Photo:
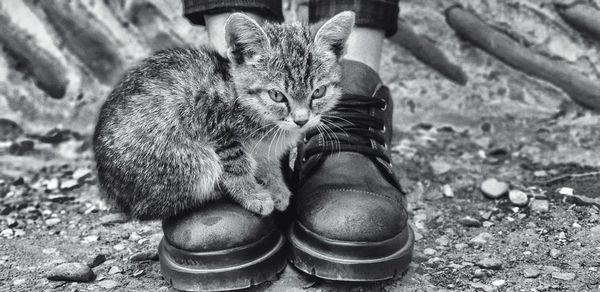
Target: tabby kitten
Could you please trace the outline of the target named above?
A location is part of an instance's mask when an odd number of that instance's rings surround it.
[[[338,84],[341,76],[339,61],[354,23],[354,13],[342,12],[319,27],[300,24],[260,24],[242,13],[234,13],[226,22],[227,58],[222,57],[212,48],[179,48],[160,52],[142,62],[138,67],[127,73],[102,106],[94,135],[94,148],[100,184],[108,197],[136,219],[162,219],[202,206],[205,202],[227,196],[249,210],[262,215],[270,214],[275,209],[284,210],[288,205],[291,194],[283,181],[279,161],[282,155],[294,145],[303,133],[321,123],[321,115],[335,105],[341,94]]]

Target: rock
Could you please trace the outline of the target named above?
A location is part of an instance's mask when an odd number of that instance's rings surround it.
[[[582,227],[578,222],[574,222],[572,225],[573,228],[581,228]]]
[[[129,218],[123,213],[113,213],[101,217],[99,222],[103,225],[107,225],[118,224],[126,222]]]
[[[58,178],[53,178],[51,179],[46,181],[46,182],[45,186],[47,191],[51,191],[56,190],[59,188],[60,182]]]
[[[8,228],[1,231],[3,232],[0,232],[0,235],[4,237],[12,237],[14,235],[14,231],[12,229]]]
[[[64,181],[63,181],[60,186],[60,189],[64,191],[69,191],[74,189],[80,186],[80,184],[78,180],[73,179],[69,179]]]
[[[451,170],[452,168],[452,164],[451,166],[448,162],[441,160],[435,160],[430,163],[430,165],[435,175],[440,175],[445,173]]]
[[[539,276],[541,272],[539,270],[532,268],[527,268],[523,270],[523,276],[526,278],[535,278]]]
[[[528,198],[527,194],[522,191],[518,190],[510,190],[509,193],[509,199],[514,205],[519,206],[526,206],[528,203]]]
[[[141,236],[135,232],[133,232],[128,236],[128,240],[133,241],[137,241],[142,238],[141,237]]]
[[[571,188],[567,187],[563,187],[559,189],[559,194],[564,195],[568,195],[570,196],[574,194],[574,190]]]
[[[87,243],[96,242],[99,240],[99,236],[97,235],[90,235],[88,236],[87,236],[83,238],[83,242]]]
[[[24,134],[24,132],[22,128],[15,122],[11,120],[3,118],[0,118],[0,141],[13,141],[20,137],[20,136]]]
[[[566,281],[570,281],[574,279],[575,279],[576,275],[574,273],[562,272],[553,272],[552,274],[552,278],[558,279]]]
[[[509,185],[505,182],[500,181],[494,178],[490,178],[488,179],[487,179],[481,183],[481,190],[485,196],[491,199],[496,199],[507,193],[509,189]]]
[[[86,179],[87,178],[91,177],[91,170],[83,168],[79,168],[75,170],[72,175],[72,178],[78,181],[81,181]]]
[[[555,248],[552,248],[549,252],[550,256],[554,259],[556,259],[562,254],[561,251]]]
[[[12,230],[14,231],[14,236],[17,237],[21,237],[25,236],[25,231],[22,229],[16,229]]]
[[[59,218],[51,218],[46,220],[45,219],[45,224],[50,227],[53,226],[54,226],[61,222],[61,219]]]
[[[541,212],[548,212],[549,210],[549,202],[546,200],[541,200],[535,199],[530,203],[530,207],[532,211]]]
[[[125,249],[127,247],[123,244],[115,244],[113,248],[117,251],[121,251]]]
[[[534,171],[533,175],[536,177],[544,177],[548,176],[548,175],[547,171],[543,170],[536,170],[538,171]]]
[[[107,280],[103,280],[97,283],[97,285],[107,290],[110,290],[120,286],[120,284],[114,280],[113,280],[105,279]]]
[[[464,243],[459,243],[454,245],[455,249],[460,250],[462,250],[468,247],[468,244]]]
[[[87,265],[91,268],[97,267],[106,261],[106,256],[103,254],[99,254],[89,261]]]
[[[498,287],[503,286],[507,283],[506,282],[505,280],[498,279],[500,280],[495,280],[491,282],[492,285]]]
[[[130,259],[130,261],[136,262],[141,261],[156,261],[159,259],[158,254],[156,251],[144,251],[134,254]]]
[[[450,242],[450,238],[449,240],[448,236],[443,235],[435,240],[435,242],[441,246],[447,246]]]
[[[484,271],[480,269],[476,269],[473,274],[474,277],[477,278],[481,279],[486,277],[487,275]]]
[[[479,282],[472,282],[468,284],[476,291],[480,291],[482,290],[486,292],[491,292],[495,290],[496,288],[492,287],[494,286],[484,284]]]
[[[30,152],[34,150],[34,142],[30,140],[26,140],[18,142],[14,142],[9,146],[8,151],[11,155],[21,156]]]
[[[431,255],[435,255],[437,251],[434,249],[430,248],[426,248],[425,250],[424,248],[423,254],[431,256]]]
[[[483,227],[488,228],[494,225],[494,223],[490,221],[484,221],[482,224]]]
[[[145,273],[145,271],[143,270],[139,270],[135,271],[132,275],[132,276],[138,278],[136,277],[140,277],[144,275]]]
[[[475,264],[480,267],[486,269],[494,270],[498,270],[502,269],[502,261],[498,259],[494,258],[485,258],[483,259],[482,259]]]
[[[121,273],[124,271],[118,266],[111,266],[108,272],[109,275],[113,275],[116,274]]]
[[[489,240],[493,239],[493,237],[490,233],[484,232],[483,232],[471,239],[470,242],[476,244],[484,244],[488,242]]]
[[[461,218],[457,221],[461,224],[468,227],[481,227],[482,225],[482,223],[478,220],[470,216],[466,216]]]
[[[26,279],[16,279],[13,281],[13,285],[15,286],[19,286],[26,282],[28,280]]]
[[[63,203],[65,202],[74,200],[75,198],[74,196],[70,196],[62,194],[51,194],[53,195],[48,195],[47,198],[50,201],[58,203]],[[61,187],[62,189],[62,186]]]
[[[489,220],[491,218],[492,214],[492,212],[490,211],[486,211],[488,212],[484,212],[481,216],[481,218],[485,220]]]
[[[45,134],[37,137],[41,142],[46,143],[53,144],[57,144],[68,141],[74,139],[78,140],[82,138],[80,134],[76,132],[66,129],[62,129],[54,128],[49,131]]]
[[[453,190],[451,186],[447,184],[444,184],[442,187],[442,192],[445,197],[452,198],[455,196]]]
[[[60,281],[83,282],[87,282],[92,281],[95,277],[94,273],[89,266],[81,263],[66,263],[60,265],[56,267],[47,275],[47,279],[54,281]]]
[[[16,227],[18,226],[18,222],[13,218],[10,218],[10,217],[6,219],[6,223],[7,227],[12,228]]]

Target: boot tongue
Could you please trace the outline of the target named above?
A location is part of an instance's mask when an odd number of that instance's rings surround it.
[[[341,61],[342,71],[342,79],[340,85],[344,94],[351,94],[368,96],[372,96],[376,89],[381,84],[381,80],[376,71],[364,64],[360,62],[344,59]]]

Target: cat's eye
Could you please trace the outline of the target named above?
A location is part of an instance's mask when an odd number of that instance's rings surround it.
[[[312,97],[313,99],[317,99],[323,97],[325,95],[326,91],[326,86],[318,86],[313,92]]]
[[[283,102],[286,100],[284,95],[280,91],[274,90],[268,90],[269,97],[274,101],[277,102]]]

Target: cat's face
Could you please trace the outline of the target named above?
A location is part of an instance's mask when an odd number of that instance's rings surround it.
[[[261,26],[249,17],[238,13],[232,15],[226,23],[226,34],[228,46],[228,56],[232,63],[232,75],[238,96],[238,101],[255,113],[257,117],[276,124],[282,129],[290,131],[305,131],[320,124],[324,113],[333,108],[341,95],[339,84],[341,77],[341,70],[339,62],[344,50],[345,43],[354,24],[354,12],[341,12],[321,26],[312,26],[295,23],[291,24],[273,24],[267,23]]]

